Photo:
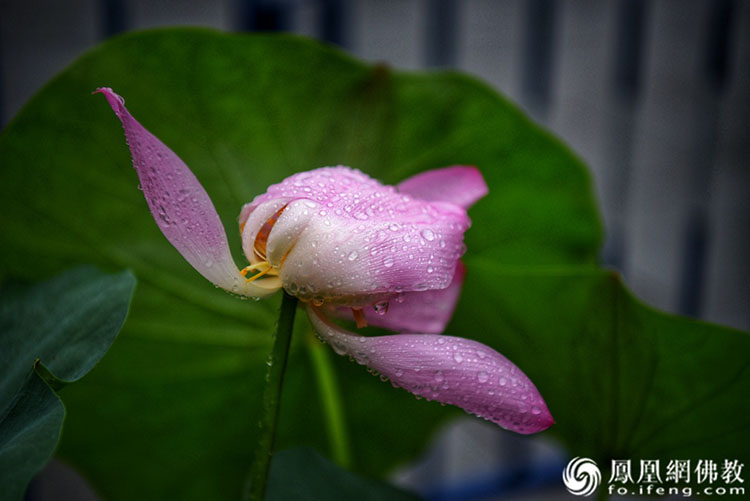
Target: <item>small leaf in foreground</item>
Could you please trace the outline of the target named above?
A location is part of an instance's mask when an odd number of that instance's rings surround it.
[[[77,268],[45,282],[33,285],[3,284],[0,288],[0,366],[4,368],[0,387],[0,481],[5,499],[21,499],[28,483],[44,466],[51,456],[57,444],[65,413],[64,405],[48,383],[53,383],[56,388],[79,379],[89,371],[107,351],[125,321],[135,281],[131,273],[105,274],[90,268]]]

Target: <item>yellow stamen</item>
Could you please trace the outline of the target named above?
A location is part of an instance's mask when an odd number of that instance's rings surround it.
[[[247,266],[240,271],[243,277],[246,277],[247,273],[251,271],[257,271],[259,272],[249,278],[246,278],[246,282],[250,282],[255,280],[267,274],[276,275],[278,274],[268,262],[264,261]]]

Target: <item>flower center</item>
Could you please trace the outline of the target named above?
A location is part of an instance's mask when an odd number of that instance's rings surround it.
[[[255,256],[261,261],[252,264],[242,269],[241,273],[244,278],[250,272],[258,272],[249,278],[245,278],[247,282],[253,281],[265,275],[273,275],[278,276],[278,271],[268,262],[267,255],[267,244],[268,238],[273,227],[289,204],[285,204],[270,217],[266,220],[259,230],[254,241],[253,248]]]

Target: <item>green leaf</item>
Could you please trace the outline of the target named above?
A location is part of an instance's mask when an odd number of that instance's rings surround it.
[[[64,406],[53,390],[79,379],[97,363],[111,345],[125,320],[135,283],[134,277],[128,272],[112,275],[102,273],[89,268],[79,268],[44,282],[30,286],[3,284],[0,288],[0,365],[4,368],[0,388],[0,482],[3,488],[4,499],[21,499],[31,478],[42,469],[51,456],[57,444],[65,413]]]
[[[269,489],[266,501],[326,501],[336,499],[355,499],[363,501],[417,501],[418,497],[376,480],[355,475],[332,463],[312,449],[306,448],[295,448],[281,451],[274,455],[269,480]]]
[[[18,390],[17,396],[8,402],[4,401],[0,424],[0,482],[3,487],[3,499],[12,500],[21,500],[31,479],[44,467],[51,457],[57,445],[65,413],[63,404],[54,392],[36,375],[30,373],[28,378]]]
[[[487,179],[491,194],[470,211],[475,224],[466,237],[469,252],[520,265],[593,264],[602,235],[586,169],[564,146],[534,125],[514,107],[483,84],[457,73],[407,74],[360,63],[331,48],[289,36],[222,34],[205,30],[179,29],[130,34],[110,41],[88,53],[47,85],[0,135],[0,226],[1,272],[35,278],[81,261],[134,270],[139,282],[128,323],[112,353],[83,382],[65,390],[66,403],[72,411],[59,453],[86,474],[103,497],[110,499],[237,499],[242,491],[257,432],[257,412],[278,299],[246,303],[213,288],[189,266],[160,233],[146,207],[118,121],[100,96],[89,96],[97,86],[111,86],[126,99],[131,113],[186,161],[211,196],[228,232],[232,249],[240,250],[236,221],[241,205],[291,173],[327,165],[349,164],[391,184],[422,170],[453,164],[477,164]],[[342,388],[355,470],[378,474],[414,456],[441,422],[456,411],[420,401],[369,376],[362,368],[337,357],[334,364]],[[327,450],[326,425],[309,355],[298,333],[292,347],[282,403],[279,447],[304,444]],[[299,318],[297,331],[304,334],[307,320]]]
[[[750,460],[747,448],[750,438],[750,334],[658,312],[640,303],[627,290],[616,273],[603,270],[562,269],[534,270],[509,269],[483,259],[469,260],[470,271],[462,298],[449,330],[476,338],[503,353],[527,373],[544,397],[557,423],[550,431],[564,440],[572,456],[591,457],[607,468],[611,459],[633,459],[662,459],[663,468],[670,459]]]

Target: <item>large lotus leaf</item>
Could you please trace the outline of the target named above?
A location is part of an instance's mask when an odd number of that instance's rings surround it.
[[[404,74],[358,62],[331,48],[289,36],[222,34],[205,30],[181,29],[130,34],[108,42],[85,55],[40,91],[0,135],[0,245],[2,273],[35,278],[80,261],[133,270],[140,281],[130,317],[115,348],[85,381],[67,390],[66,399],[73,411],[63,438],[61,454],[81,469],[105,498],[237,499],[242,489],[256,436],[257,411],[278,301],[244,302],[213,288],[188,265],[159,232],[140,193],[119,123],[101,97],[89,95],[97,86],[111,86],[126,98],[131,112],[187,162],[211,196],[228,231],[231,247],[240,251],[236,219],[242,204],[293,172],[327,165],[348,164],[390,183],[427,168],[456,164],[477,164],[487,178],[491,194],[470,211],[475,224],[467,236],[468,251],[509,264],[530,265],[593,264],[601,235],[586,171],[572,154],[486,86],[460,74]],[[336,359],[356,470],[377,474],[413,456],[450,411],[378,382],[356,365]],[[280,446],[304,444],[327,450],[324,416],[302,335],[295,336],[281,411]],[[300,315],[297,331],[304,333],[306,320]]]
[[[641,459],[661,459],[663,469],[671,459],[706,459],[720,464],[726,459],[750,460],[747,445],[750,441],[750,341],[748,333],[662,313],[643,305],[627,291],[616,273],[604,270],[535,270],[509,269],[489,260],[471,260],[464,294],[449,330],[471,332],[477,339],[498,349],[521,367],[538,386],[557,422],[551,431],[563,439],[572,455],[594,458],[606,469],[612,459],[632,459],[636,469]]]
[[[57,445],[66,409],[55,392],[65,384],[80,379],[100,360],[115,339],[125,320],[135,283],[134,277],[128,272],[110,275],[88,268],[79,268],[41,283],[30,285],[4,283],[0,288],[0,366],[3,370],[0,382],[0,484],[2,488],[2,499],[21,500],[31,478],[45,466]]]

